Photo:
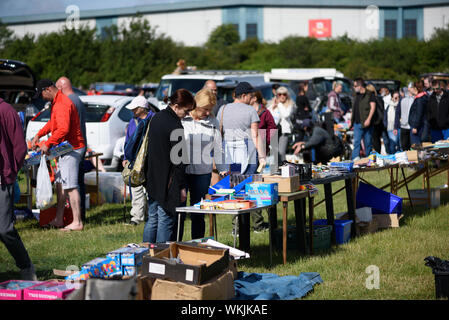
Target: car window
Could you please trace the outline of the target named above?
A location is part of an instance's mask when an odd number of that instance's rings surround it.
[[[118,114],[118,117],[123,121],[127,123],[133,118],[133,112],[125,107],[127,105],[132,101],[129,101],[123,106]]]
[[[176,90],[183,88],[189,90],[193,94],[194,94],[203,88],[204,84],[207,81],[204,79],[165,79],[161,80],[160,84],[156,93],[156,96],[159,101],[163,101],[164,97],[172,95]]]
[[[111,107],[107,105],[95,104],[86,104],[85,102],[86,110],[85,119],[86,123],[91,122],[100,122],[106,112],[106,111]],[[48,122],[50,119],[51,113],[51,109],[50,108],[41,112],[33,121]]]

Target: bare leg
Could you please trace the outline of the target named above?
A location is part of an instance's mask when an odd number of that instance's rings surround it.
[[[54,226],[57,227],[63,227],[63,223],[64,209],[66,201],[66,197],[62,188],[62,186],[60,183],[56,183],[57,203],[57,210],[55,219],[52,220],[49,224]]]
[[[80,195],[78,189],[79,188],[75,188],[71,189],[65,190],[65,194],[68,196],[73,216],[73,222],[67,226],[66,225],[66,229],[78,230],[82,230],[83,228],[83,224],[81,218],[81,209],[80,211],[81,204]]]

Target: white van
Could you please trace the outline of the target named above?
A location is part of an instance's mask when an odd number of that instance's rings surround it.
[[[150,98],[149,101],[157,106],[160,110],[165,109],[167,105],[163,101],[164,97],[172,95],[176,90],[183,88],[188,90],[193,94],[194,94],[203,88],[204,84],[208,79],[213,80],[217,83],[222,82],[240,82],[245,81],[255,85],[255,84],[264,82],[264,74],[257,71],[227,70],[200,70],[196,71],[189,71],[183,74],[167,74],[162,77],[154,98]]]

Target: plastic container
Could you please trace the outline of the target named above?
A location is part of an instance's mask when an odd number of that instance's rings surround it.
[[[354,222],[351,220],[334,220],[335,230],[336,242],[337,244],[341,244],[345,243],[349,241],[351,236],[351,224]],[[318,219],[313,222],[314,225],[328,225],[327,220],[328,219]]]
[[[313,247],[314,253],[327,250],[331,247],[331,236],[332,226],[328,225],[315,225],[313,233]],[[289,249],[298,250],[297,244],[296,231],[296,226],[289,226],[287,229],[287,248]],[[282,251],[283,245],[282,239],[283,235],[283,230],[279,228],[279,229],[274,230],[273,246],[277,249]],[[306,233],[306,249],[309,253],[309,230],[307,226]]]
[[[357,192],[356,197],[356,208],[367,207],[372,207],[372,214],[383,214],[402,213],[402,198],[390,193],[377,188],[371,185],[360,182]]]
[[[449,272],[438,271],[434,271],[435,278],[435,282],[436,298],[439,299],[444,298],[448,299],[449,297]]]

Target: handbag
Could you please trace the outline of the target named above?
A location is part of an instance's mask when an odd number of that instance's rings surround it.
[[[122,177],[125,183],[126,184],[132,187],[137,187],[143,185],[145,181],[145,162],[147,153],[149,130],[151,121],[150,119],[150,123],[148,123],[143,140],[141,142],[136,158],[133,162],[128,163],[124,168],[122,172]]]

